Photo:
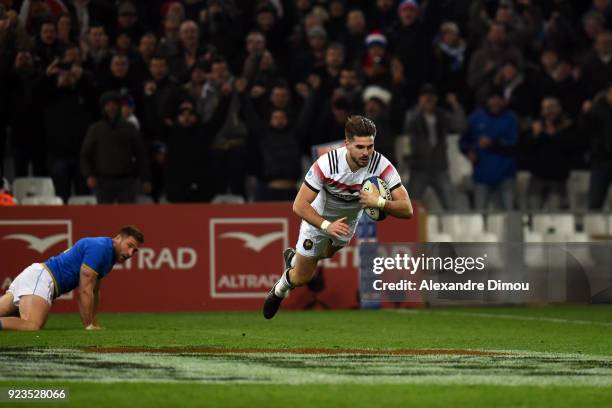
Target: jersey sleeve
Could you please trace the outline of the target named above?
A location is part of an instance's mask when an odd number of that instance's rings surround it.
[[[318,193],[323,187],[326,177],[326,175],[329,171],[329,169],[324,159],[327,155],[326,153],[313,163],[306,175],[304,180],[304,184],[312,190]]]
[[[92,271],[100,277],[104,277],[106,274],[106,267],[105,267],[107,263],[106,248],[100,245],[90,245],[85,251],[82,262],[82,266]]]
[[[376,176],[386,182],[389,187],[389,190],[392,191],[402,185],[401,179],[399,174],[394,166],[388,159],[381,155],[380,163],[377,170],[380,173]]]

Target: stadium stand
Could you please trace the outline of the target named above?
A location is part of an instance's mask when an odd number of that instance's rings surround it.
[[[0,79],[4,85],[0,91],[0,174],[13,182],[13,193],[20,204],[28,196],[61,196],[65,203],[94,202],[79,196],[95,196],[119,182],[138,191],[128,199],[137,203],[197,201],[234,202],[287,199],[296,188],[294,173],[283,181],[274,158],[309,157],[313,145],[341,140],[343,122],[351,112],[372,116],[379,129],[377,144],[395,163],[404,179],[423,180],[437,172],[450,180],[450,200],[431,185],[420,198],[429,210],[442,214],[429,233],[443,240],[500,240],[505,234],[500,215],[490,213],[510,203],[508,210],[570,212],[577,216],[585,211],[611,209],[608,190],[612,177],[612,152],[603,141],[609,139],[612,102],[612,42],[610,16],[597,1],[475,1],[465,8],[459,0],[370,2],[266,0],[180,1],[95,1],[79,7],[73,1],[0,2]],[[490,95],[501,95],[499,110],[517,119],[518,129],[507,134],[479,133],[469,126],[493,123]],[[119,120],[135,128],[144,150],[111,138]],[[572,237],[580,241],[582,231],[570,230],[552,234],[540,230],[540,217],[525,236],[543,241]],[[225,166],[229,172],[205,190],[202,182],[213,166]],[[485,198],[486,210],[458,221],[441,213],[470,211]],[[446,114],[464,112],[469,125],[457,133],[461,120],[448,122]],[[600,235],[601,229],[588,214],[584,219],[586,234]],[[89,141],[104,136],[105,144],[92,149]],[[281,133],[291,140],[285,146],[273,137]],[[502,160],[514,167],[496,175]],[[255,129],[251,118],[258,118],[262,128]],[[168,183],[175,189],[168,198]],[[475,144],[465,144],[469,134]],[[230,193],[232,200],[218,197]]]
[[[70,197],[67,204],[72,205],[95,205],[98,203],[96,197],[92,195],[75,195]]]
[[[46,196],[40,195],[42,196],[29,196],[22,199],[20,203],[23,205],[35,205],[33,206],[39,205],[54,206],[63,205],[64,203],[61,197],[55,196]]]
[[[47,177],[24,177],[22,178],[16,178],[13,182],[13,186],[12,186],[14,195],[18,202],[23,203],[24,199],[31,197],[37,197],[42,196],[46,197],[55,196],[55,188],[52,179]]]

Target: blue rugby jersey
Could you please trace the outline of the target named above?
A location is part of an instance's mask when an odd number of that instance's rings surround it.
[[[112,239],[108,237],[90,237],[78,240],[73,247],[58,255],[48,259],[45,264],[52,274],[56,288],[55,297],[68,292],[78,287],[81,265],[93,271],[101,278],[107,275],[111,270],[115,262],[115,255],[112,243]]]

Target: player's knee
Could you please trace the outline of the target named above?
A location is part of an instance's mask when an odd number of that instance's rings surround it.
[[[301,286],[309,282],[309,280],[308,276],[302,273],[295,273],[291,278],[291,284],[296,287]]]

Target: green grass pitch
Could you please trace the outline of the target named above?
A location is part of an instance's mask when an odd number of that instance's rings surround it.
[[[612,306],[546,306],[548,307],[410,309],[366,311],[282,312],[269,322],[256,312],[149,314],[103,314],[99,320],[106,330],[98,332],[83,331],[77,314],[52,314],[44,331],[29,333],[0,332],[0,388],[63,388],[69,390],[69,402],[35,403],[47,407],[232,407],[236,406],[345,407],[367,406],[512,407],[612,407]],[[6,402],[0,399],[0,408],[7,406],[23,407],[35,404]]]

